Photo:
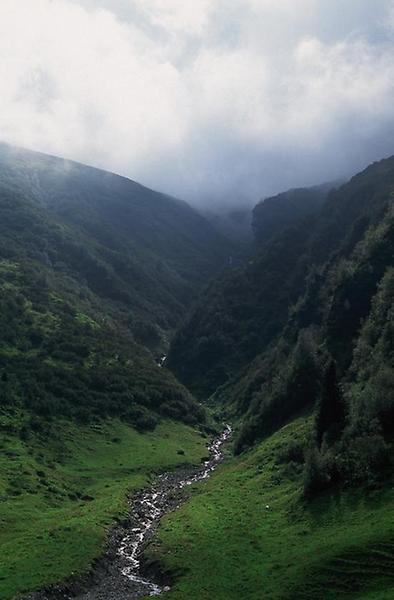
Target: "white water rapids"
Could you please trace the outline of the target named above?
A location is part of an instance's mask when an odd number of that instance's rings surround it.
[[[163,588],[141,576],[140,571],[140,562],[139,558],[144,548],[147,536],[158,523],[166,510],[167,498],[173,491],[208,478],[223,458],[222,446],[228,439],[233,431],[228,424],[222,433],[212,442],[208,448],[210,455],[197,472],[179,481],[175,481],[173,488],[163,484],[173,475],[168,473],[159,476],[157,484],[150,490],[144,493],[139,502],[138,512],[141,517],[139,526],[131,529],[130,533],[123,537],[118,550],[118,554],[127,564],[122,569],[122,575],[138,585],[146,587],[147,594],[151,596],[157,596],[169,589],[167,586]]]

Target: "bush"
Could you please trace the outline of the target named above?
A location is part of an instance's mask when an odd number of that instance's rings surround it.
[[[335,361],[331,359],[325,371],[321,388],[320,399],[318,403],[315,425],[317,441],[320,447],[324,438],[328,444],[332,444],[340,435],[345,423],[345,406],[343,398],[337,383],[336,368]]]
[[[369,434],[360,435],[355,437],[345,439],[341,446],[337,459],[337,466],[340,474],[344,481],[352,484],[365,483],[371,485],[375,484],[381,477],[383,472],[390,464],[390,448],[380,433],[371,431]]]
[[[305,461],[305,441],[301,441],[297,439],[289,441],[289,444],[279,450],[277,457],[277,462],[282,463],[292,463],[303,464]]]
[[[331,466],[328,458],[323,455],[317,447],[313,447],[306,452],[305,459],[304,480],[303,489],[305,497],[311,497],[328,488],[332,480]]]

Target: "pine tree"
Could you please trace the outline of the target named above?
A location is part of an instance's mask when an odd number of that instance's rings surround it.
[[[337,383],[336,366],[335,360],[331,359],[326,369],[324,377],[321,396],[317,411],[316,420],[316,434],[319,447],[321,446],[323,440],[323,436],[326,436],[328,442],[336,439],[343,427],[345,418],[345,408],[343,398]]]

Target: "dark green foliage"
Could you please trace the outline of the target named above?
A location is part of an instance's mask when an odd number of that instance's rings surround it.
[[[157,367],[153,357],[167,346],[168,338],[201,286],[227,259],[227,242],[217,235],[209,224],[184,203],[154,192],[126,179],[73,163],[0,145],[0,405],[9,409],[22,405],[41,418],[48,420],[60,415],[77,419],[81,424],[98,417],[119,416],[141,429],[149,429],[155,426],[159,414],[191,422],[201,419],[203,411],[168,371]]]
[[[317,442],[320,448],[324,436],[326,441],[331,442],[338,438],[344,426],[345,418],[345,407],[343,398],[338,386],[335,361],[330,360],[325,372],[321,388],[320,397],[317,407],[316,418],[316,430]]]
[[[262,369],[269,369],[276,374],[272,379],[264,382],[260,387],[253,392],[246,418],[236,443],[236,452],[238,453],[252,444],[256,440],[266,436],[277,429],[289,420],[313,404],[320,393],[321,387],[321,368],[323,357],[319,355],[319,351],[312,332],[301,330],[297,344],[287,357],[285,352],[275,353],[274,360],[269,367],[267,363],[263,364]]]
[[[394,431],[394,270],[391,266],[386,272],[379,286],[378,291],[373,300],[370,314],[363,326],[353,355],[353,360],[350,371],[352,378],[352,382],[348,387],[347,393],[350,405],[351,425],[353,430],[357,430],[358,423],[362,423],[366,416],[377,419],[382,430],[388,437],[393,435]]]
[[[349,370],[346,392],[346,397],[348,406],[347,425],[337,445],[337,468],[344,480],[354,482],[367,481],[374,484],[385,472],[393,468],[392,443],[394,428],[394,278],[394,269],[390,266],[384,275],[373,300],[370,314],[362,328],[354,351],[352,364]]]
[[[280,233],[287,227],[291,226],[316,213],[320,210],[334,184],[327,184],[310,188],[300,188],[291,190],[266,199],[257,204],[253,211],[253,215],[252,226],[256,242],[261,245],[265,243]]]
[[[331,482],[330,464],[329,465],[326,457],[321,454],[318,448],[312,447],[307,451],[305,459],[304,480],[304,493],[306,497],[311,497],[328,488]]]
[[[212,226],[185,203],[148,189],[128,179],[64,160],[0,145],[0,186],[2,206],[2,224],[0,247],[3,255],[10,258],[16,253],[36,261],[51,270],[76,279],[105,301],[117,302],[128,312],[128,327],[136,329],[137,335],[156,345],[179,323],[186,309],[202,285],[227,263],[229,254],[235,251],[235,247],[214,230]]]
[[[281,200],[292,204],[288,214],[276,212],[274,201],[256,208],[255,228],[261,243],[257,256],[245,267],[230,272],[210,286],[204,298],[175,338],[168,361],[180,379],[201,395],[214,393],[212,400],[228,406],[230,413],[241,421],[236,450],[240,452],[281,426],[300,412],[316,410],[315,440],[308,455],[305,486],[308,494],[340,481],[376,481],[390,464],[389,457],[394,429],[394,319],[393,310],[394,288],[393,268],[394,258],[394,157],[372,165],[345,185],[330,193],[320,211],[306,218],[303,212],[314,196],[286,195]],[[263,221],[265,215],[276,233],[270,238]],[[299,214],[295,205],[301,202]]]
[[[169,366],[181,380],[198,396],[205,398],[215,391],[217,387],[235,376],[270,344],[286,323],[289,304],[296,301],[302,289],[307,265],[298,259],[305,253],[305,233],[302,229],[292,228],[285,232],[244,268],[228,269],[219,280],[212,282],[198,303],[194,311],[174,338],[168,361]],[[289,246],[293,250],[289,254]]]
[[[285,339],[294,345],[299,330],[314,326],[322,327],[329,351],[337,362],[340,377],[352,360],[352,349],[360,327],[361,320],[368,317],[372,298],[387,266],[391,263],[394,250],[394,222],[390,211],[394,182],[394,159],[387,159],[371,166],[342,187],[330,193],[321,211],[300,221],[295,215],[291,225],[266,242],[246,267],[230,270],[209,286],[200,302],[179,331],[173,342],[168,363],[179,378],[197,395],[204,398],[229,381],[238,381],[252,361],[274,343],[286,326]]]

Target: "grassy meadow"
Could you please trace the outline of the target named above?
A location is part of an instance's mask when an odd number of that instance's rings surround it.
[[[50,431],[31,434],[27,441],[15,434],[26,415],[22,414],[11,419],[5,415],[0,416],[2,434],[0,444],[0,599],[6,600],[44,585],[56,582],[75,573],[82,573],[103,550],[108,529],[125,513],[127,493],[147,485],[152,474],[173,468],[182,463],[198,464],[206,454],[206,439],[190,427],[165,420],[152,432],[143,434],[116,420],[81,427],[65,421],[54,421]]]
[[[286,426],[251,451],[226,463],[207,482],[199,484],[189,491],[191,497],[180,509],[164,518],[157,537],[149,549],[149,559],[160,561],[165,569],[176,574],[168,600],[326,600],[332,599],[387,600],[394,598],[394,491],[391,484],[379,489],[351,489],[322,494],[308,504],[302,497],[302,466],[297,460],[289,463],[289,457],[298,440],[304,439],[311,427],[311,419],[302,418]]]

